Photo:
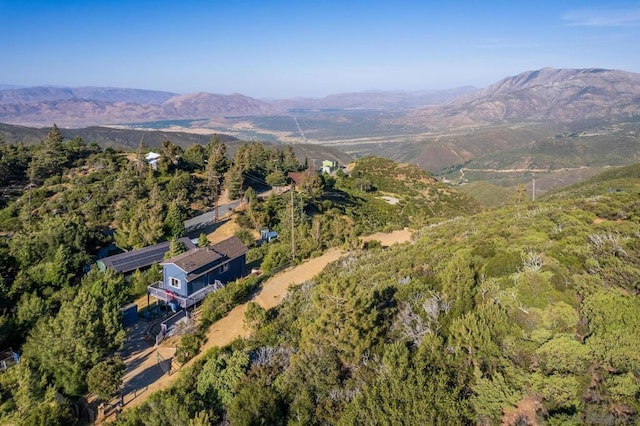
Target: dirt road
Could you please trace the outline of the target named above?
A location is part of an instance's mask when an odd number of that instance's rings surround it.
[[[389,233],[384,233],[380,232],[361,238],[362,241],[367,241],[376,240],[381,242],[382,246],[387,247],[399,243],[407,242],[411,241],[411,232],[407,228],[403,228],[405,229],[393,231]]]

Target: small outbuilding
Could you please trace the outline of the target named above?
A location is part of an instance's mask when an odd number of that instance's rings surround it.
[[[338,164],[336,161],[330,160],[324,160],[322,163],[321,172],[323,173],[330,174],[338,169]]]
[[[261,236],[262,242],[270,242],[278,238],[278,233],[275,231],[271,231],[268,229],[265,229],[261,230]]]
[[[155,170],[161,157],[161,154],[153,152],[150,152],[145,155],[145,159],[150,166]]]
[[[120,313],[121,322],[124,327],[128,327],[132,326],[136,324],[138,320],[138,315],[137,304],[131,303],[121,308]]]
[[[0,352],[0,372],[4,372],[19,363],[20,359],[20,355],[10,348]]]

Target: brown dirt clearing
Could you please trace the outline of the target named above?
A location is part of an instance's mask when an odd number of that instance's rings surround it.
[[[411,241],[411,237],[412,233],[408,228],[403,228],[405,229],[393,231],[389,233],[378,232],[369,236],[363,237],[360,239],[364,242],[376,240],[381,242],[382,246],[387,247],[392,245]]]

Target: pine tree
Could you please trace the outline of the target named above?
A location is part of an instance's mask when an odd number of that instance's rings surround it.
[[[284,174],[281,170],[277,169],[267,175],[265,181],[266,179],[266,183],[273,187],[283,186],[286,182],[286,180]]]
[[[312,199],[316,199],[322,196],[323,188],[323,183],[322,179],[318,174],[313,171],[310,171],[305,174],[301,183],[301,188],[302,192]]]
[[[119,320],[119,309],[124,300],[124,281],[122,276],[109,272],[103,273],[95,269],[86,275],[77,294],[72,300],[64,302],[56,316],[47,318],[37,323],[23,348],[25,358],[33,362],[54,381],[55,387],[62,389],[65,394],[74,396],[81,395],[86,391],[86,374],[105,355],[119,346],[125,336]]]
[[[123,361],[118,357],[112,357],[98,363],[88,372],[87,381],[89,391],[95,395],[100,400],[107,401],[116,396],[122,385],[122,380],[124,376],[126,367]]]
[[[227,149],[225,144],[221,142],[218,136],[214,135],[211,139],[208,145],[209,155],[205,172],[207,177],[207,181],[210,182],[217,177],[223,177],[228,168]]]
[[[193,144],[186,149],[183,154],[182,158],[183,162],[188,170],[193,171],[201,171],[204,169],[207,157],[205,148],[201,145],[197,144]]]
[[[206,234],[202,233],[201,233],[198,238],[197,246],[200,247],[207,247],[210,245],[210,241],[208,239]]]
[[[229,193],[229,198],[234,199],[238,198],[242,195],[243,175],[242,170],[234,164],[227,172],[225,175],[225,186]]]
[[[169,259],[183,253],[187,251],[187,249],[183,243],[174,237],[169,240],[169,249],[164,255],[164,260]]]
[[[57,145],[62,144],[64,138],[61,133],[59,129],[55,123],[53,123],[53,125],[50,129],[48,133],[48,135],[45,141],[46,141],[47,145],[53,146]]]
[[[53,175],[60,173],[67,159],[66,153],[63,143],[64,139],[55,123],[54,123],[47,136],[37,148],[29,165],[29,177],[32,182],[38,183]]]
[[[185,218],[180,209],[176,201],[172,201],[168,208],[167,214],[164,221],[165,233],[170,236],[179,237],[184,234],[184,222]]]
[[[162,215],[163,207],[162,202],[154,197],[153,190],[149,200],[140,200],[135,203],[133,208],[125,215],[120,219],[115,235],[115,241],[117,246],[124,249],[136,248],[140,248],[157,243],[165,234],[164,229],[164,223]]]
[[[135,164],[136,168],[136,173],[138,177],[141,177],[146,168],[147,168],[148,164],[145,158],[144,153],[147,147],[144,142],[144,136],[142,136],[139,143],[136,153],[136,160]]]
[[[296,171],[300,169],[300,165],[298,160],[295,155],[295,153],[291,145],[286,145],[284,149],[283,156],[283,167],[285,171]]]

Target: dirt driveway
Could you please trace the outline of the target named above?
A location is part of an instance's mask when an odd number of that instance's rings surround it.
[[[171,363],[171,358],[175,353],[175,348],[161,346],[157,348],[148,348],[138,352],[133,356],[125,360],[127,368],[124,384],[125,394],[124,399],[125,409],[136,406],[144,402],[152,392],[167,388],[179,375],[177,371],[172,374],[164,374]],[[264,283],[261,290],[252,300],[265,309],[271,308],[279,304],[284,298],[290,286],[300,284],[311,279],[324,269],[326,265],[340,258],[344,254],[341,250],[333,248],[329,250],[321,256],[309,260],[299,265],[280,272],[269,279]],[[247,308],[247,302],[234,308],[223,318],[211,325],[207,337],[207,341],[201,348],[201,352],[184,366],[189,366],[202,356],[213,346],[225,346],[238,337],[247,338],[250,333],[244,327],[244,315]],[[366,240],[378,239],[385,246],[410,241],[411,235],[407,229],[386,234],[380,233],[369,236]]]

